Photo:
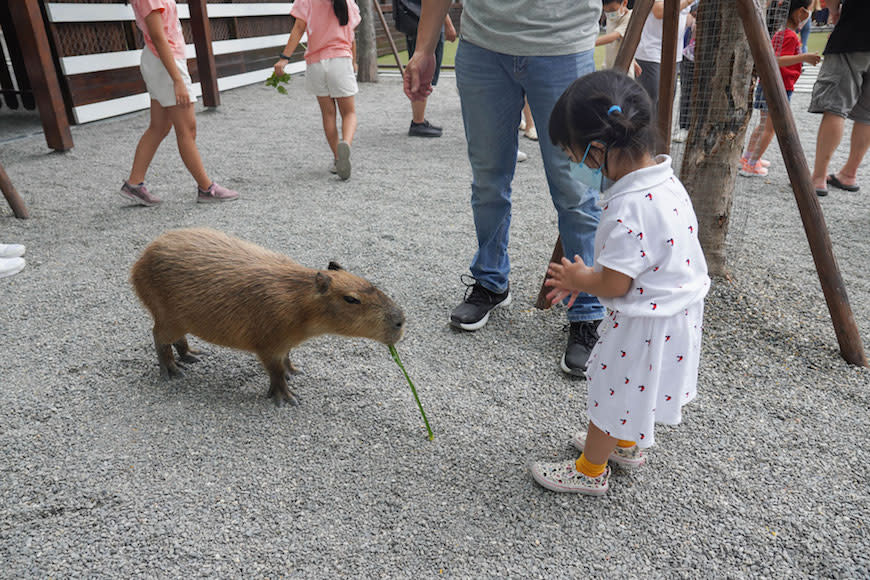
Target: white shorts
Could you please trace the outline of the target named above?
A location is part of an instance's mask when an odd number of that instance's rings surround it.
[[[176,106],[174,83],[162,62],[151,50],[146,47],[142,51],[140,66],[141,72],[151,99],[158,101],[161,106],[166,107]],[[191,79],[188,70],[186,60],[176,59],[175,63],[187,87],[191,103],[196,102],[196,97],[193,92]]]
[[[339,98],[353,96],[359,91],[351,57],[338,57],[323,60],[307,65],[305,74],[307,90],[319,97],[326,97]]]

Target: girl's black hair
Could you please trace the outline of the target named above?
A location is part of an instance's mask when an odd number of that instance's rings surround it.
[[[767,10],[767,14],[766,21],[768,33],[772,37],[779,29],[783,28],[788,20],[795,11],[802,8],[810,9],[812,0],[771,0]],[[783,8],[786,4],[788,6],[787,13],[784,12]]]
[[[655,142],[655,129],[652,123],[652,106],[650,98],[641,85],[623,73],[610,69],[591,73],[577,79],[565,91],[554,106],[549,122],[549,132],[552,143],[557,146],[574,151],[584,151],[588,144],[594,141],[602,143],[605,147],[621,149],[632,158],[637,158],[646,153],[653,153]]]
[[[345,0],[333,0],[333,9],[335,14],[338,19],[341,26],[347,25],[349,20],[349,15],[347,1]]]

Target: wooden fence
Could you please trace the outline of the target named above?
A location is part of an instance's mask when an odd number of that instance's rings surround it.
[[[83,123],[147,108],[150,102],[138,68],[143,42],[135,23],[132,8],[121,0],[39,0],[45,27],[65,109],[71,123]],[[264,81],[270,74],[277,56],[289,37],[291,2],[273,2],[265,0],[208,0],[206,6],[219,91]],[[0,2],[0,28],[5,38],[7,54],[0,56],[0,102],[11,108],[35,109],[36,103],[22,58],[17,33],[4,2]],[[187,0],[177,0],[183,33],[187,43],[188,64],[197,97],[202,92]],[[303,71],[305,67],[300,46],[287,69],[291,74]],[[388,53],[390,48],[380,24],[376,22],[379,55]],[[392,30],[400,50],[404,49],[404,36]],[[391,3],[381,5],[391,26]]]

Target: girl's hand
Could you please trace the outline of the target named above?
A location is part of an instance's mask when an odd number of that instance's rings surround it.
[[[821,60],[821,56],[817,53],[804,53],[804,62],[808,63],[812,65],[817,65]]]
[[[174,90],[176,101],[176,105],[186,105],[191,102],[190,95],[188,91],[187,87],[183,79],[180,78],[174,81]]]
[[[274,66],[275,75],[281,77],[284,73],[284,69],[288,61],[282,58],[277,61]]]
[[[547,296],[553,305],[566,297],[571,296],[567,306],[571,306],[580,292],[585,290],[583,282],[585,277],[594,272],[593,268],[587,266],[579,255],[574,255],[574,262],[565,257],[561,258],[561,263],[551,262],[547,270],[548,277],[545,281],[545,285],[555,288]]]

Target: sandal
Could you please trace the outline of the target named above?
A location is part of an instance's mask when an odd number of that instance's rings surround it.
[[[835,174],[828,174],[826,182],[828,184],[839,189],[850,192],[856,192],[860,190],[860,186],[856,185],[848,185],[843,183],[837,178]]]

